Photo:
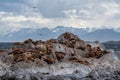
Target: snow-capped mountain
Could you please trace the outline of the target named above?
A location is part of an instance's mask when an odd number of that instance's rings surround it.
[[[65,32],[70,32],[74,34],[79,36],[82,39],[88,41],[96,41],[94,40],[103,41],[116,40],[120,40],[120,32],[118,31],[116,31],[112,29],[94,29],[93,31],[89,32],[89,29],[85,28],[87,29],[83,28],[77,28],[67,27],[59,26],[53,29],[45,28],[24,28],[17,31],[11,32],[8,34],[7,34],[0,36],[0,42],[10,42],[19,41],[23,41],[30,38],[34,40],[47,40],[52,38],[56,38],[61,34]]]
[[[81,36],[89,32],[87,31],[89,30],[82,28],[77,28],[67,27],[59,26],[55,28],[52,30],[52,31],[56,38],[62,33],[66,32],[70,32],[76,35]]]
[[[116,41],[120,40],[120,32],[118,32],[113,29],[97,29],[93,31],[81,36],[82,38],[82,39],[90,41],[95,41],[95,40],[104,42],[105,41],[110,41],[115,40]]]
[[[4,35],[0,37],[0,41],[2,42],[6,42],[17,41],[23,41],[30,38],[34,40],[38,40],[41,39],[46,40],[52,37],[53,33],[52,35],[52,31],[51,31],[47,28],[36,29],[32,29],[28,28],[27,29],[25,28],[23,29],[21,29],[17,31],[9,33],[9,34]]]
[[[80,28],[76,28],[68,27],[59,26],[53,29],[45,28],[41,28],[37,29],[39,28],[35,29],[29,28],[24,28],[14,32],[11,32],[11,33],[0,36],[0,42],[8,42],[19,41],[23,41],[30,38],[34,40],[47,40],[52,38],[56,38],[62,33],[67,32],[71,32],[77,35],[82,35],[87,33],[87,30],[85,29]]]

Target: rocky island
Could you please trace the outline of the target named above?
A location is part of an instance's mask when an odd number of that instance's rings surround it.
[[[34,41],[31,39],[29,39],[23,42],[15,42],[13,45],[13,47],[7,50],[1,50],[0,53],[0,80],[120,80],[120,61],[119,52],[117,53],[112,50],[106,50],[103,45],[99,44],[92,43],[88,43],[82,40],[72,33],[66,32],[62,34],[56,39],[52,39],[45,41],[37,40],[39,41]]]

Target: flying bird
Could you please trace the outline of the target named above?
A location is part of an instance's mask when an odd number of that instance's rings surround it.
[[[36,7],[33,7],[34,10]]]

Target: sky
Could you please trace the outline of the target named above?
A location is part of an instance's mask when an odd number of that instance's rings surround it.
[[[19,29],[22,28],[40,28],[44,27],[53,28],[57,26],[63,26],[79,28],[87,28],[85,27],[94,28],[119,28],[120,26],[120,0],[0,0],[0,32],[2,33],[10,31],[14,31]]]

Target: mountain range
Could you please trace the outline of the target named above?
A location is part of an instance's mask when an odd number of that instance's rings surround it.
[[[32,28],[23,28],[17,31],[11,32],[0,36],[0,42],[14,42],[18,41],[20,42],[30,38],[34,40],[47,40],[52,38],[56,38],[61,34],[65,32],[70,32],[78,36],[82,39],[88,41],[96,41],[96,40],[101,42],[110,41],[116,41],[120,40],[120,31],[119,31],[112,29],[94,29],[90,30],[89,28],[77,28],[67,27],[61,26],[57,26],[57,27],[52,29],[46,28],[36,28],[38,29]]]

